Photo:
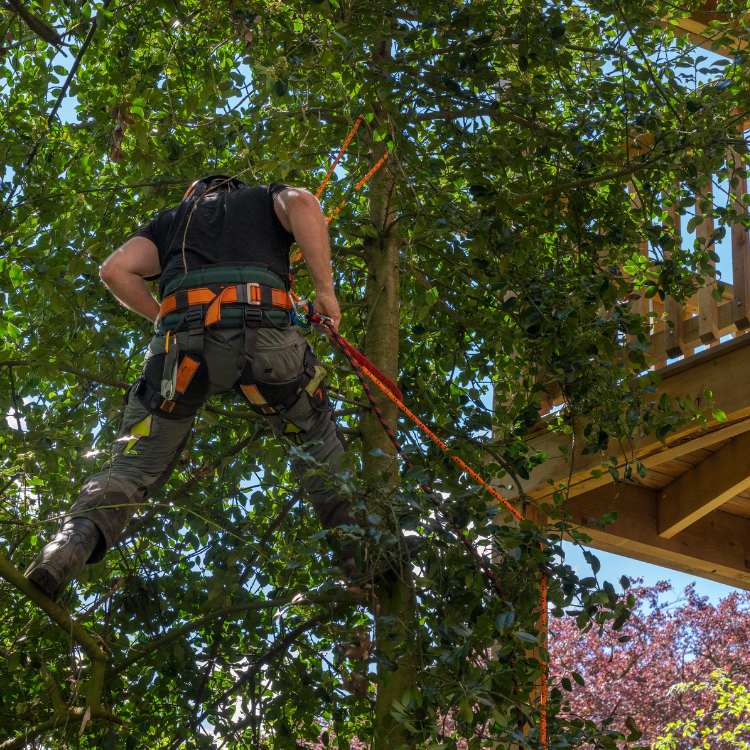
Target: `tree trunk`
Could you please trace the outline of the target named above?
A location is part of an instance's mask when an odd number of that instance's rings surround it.
[[[368,275],[365,293],[367,305],[366,342],[365,350],[367,357],[389,377],[396,382],[398,377],[399,317],[399,277],[398,256],[400,244],[392,198],[394,189],[395,177],[387,161],[370,180],[369,218],[378,233],[377,238],[368,239],[365,244]],[[411,649],[407,644],[406,653],[399,661],[395,672],[379,666],[373,750],[387,750],[408,743],[408,734],[391,716],[393,700],[402,698],[405,691],[415,683],[416,675]],[[376,585],[376,638],[383,644],[383,636],[397,628],[407,641],[414,631],[412,626],[415,618],[415,599],[410,570],[404,569],[402,580],[382,582]],[[374,414],[369,411],[362,421],[363,464],[366,475],[373,480],[396,482],[398,478],[398,459],[394,447]],[[399,412],[396,406],[375,389],[383,415],[393,430],[397,429]],[[371,164],[376,163],[386,152],[385,141],[371,143]],[[387,121],[388,113],[384,108],[375,107],[376,120],[381,123]],[[380,618],[393,617],[395,624],[381,625]],[[370,454],[375,449],[383,453],[376,456]],[[384,56],[390,44],[382,46]]]

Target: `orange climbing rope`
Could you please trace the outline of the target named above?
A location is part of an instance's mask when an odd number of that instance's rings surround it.
[[[403,453],[399,442],[385,420],[370,392],[363,375],[365,375],[382,390],[389,399],[405,414],[437,445],[444,451],[449,451],[447,445],[436,436],[371,370],[376,368],[360,353],[344,340],[329,320],[318,315],[310,314],[310,321],[326,327],[330,336],[351,364],[362,384],[375,413],[397,450],[401,455],[408,469],[412,467],[411,463]],[[460,458],[449,453],[449,457],[482,486],[518,520],[523,520],[523,515],[519,512]],[[543,746],[547,745],[547,662],[542,660],[542,674],[540,694],[540,736]],[[497,593],[504,599],[498,582],[473,545],[462,531],[454,525],[453,527],[460,539],[477,560]],[[542,632],[546,635],[547,629],[547,574],[542,572],[540,584],[540,623]],[[438,511],[453,525],[453,520],[442,508],[429,487],[422,487]],[[352,354],[354,352],[360,356],[356,360]]]
[[[343,145],[316,194],[319,199],[332,173],[363,119],[363,115],[360,115],[351,131],[348,135]],[[381,158],[368,172],[360,182],[354,187],[354,192],[359,191],[377,171],[387,159],[389,155],[388,149]],[[326,219],[326,224],[329,225],[335,216],[346,203],[348,198],[344,198],[342,201]],[[297,263],[302,257],[302,252],[298,251],[292,261]]]
[[[321,185],[316,193],[316,198],[320,198],[323,191],[334,170],[364,118],[364,115],[360,114],[345,140],[339,152],[327,173]]]
[[[365,366],[359,365],[368,378],[380,388],[390,400],[394,402],[398,407],[404,413],[436,444],[444,451],[448,451],[447,445],[442,441],[410,410]],[[519,512],[460,458],[454,455],[448,456],[483,487],[514,516],[519,520],[523,520],[523,515]]]
[[[374,382],[392,402],[417,425],[419,429],[444,451],[448,452],[448,447],[405,405],[401,394],[395,386],[398,396],[374,374],[373,370],[382,376],[381,372],[359,352],[341,337],[330,321],[312,313],[310,308],[310,320],[329,328],[329,334],[341,349],[358,375],[380,421],[397,450],[401,452],[399,443],[373,399],[362,374]],[[523,520],[523,516],[504,498],[459,457],[449,454],[450,458],[477,482],[518,520]],[[540,736],[543,747],[547,746],[547,685],[548,663],[542,660],[542,674],[540,696]],[[542,572],[540,584],[540,628],[545,637],[545,649],[548,623],[547,600],[547,574]],[[472,544],[460,529],[454,528],[461,540],[478,560],[496,591],[502,596],[498,582]],[[315,196],[320,197],[331,175],[363,119],[361,114],[349,134]],[[388,150],[355,187],[354,192],[359,191],[388,158],[389,154]],[[451,523],[451,518],[443,511],[429,488],[424,487],[434,504]],[[346,202],[346,197],[326,219],[326,225],[330,223]],[[294,260],[299,260],[302,256],[300,251]],[[291,292],[298,302],[300,297]],[[403,456],[408,466],[412,464]]]
[[[359,183],[355,186],[354,191],[355,192],[359,191],[387,159],[390,153],[387,150],[381,159],[376,163]],[[345,198],[334,210],[331,215],[330,214],[326,220],[326,224],[330,224],[335,216],[346,203],[347,199]]]
[[[540,724],[540,734],[543,745],[547,745],[547,683],[548,663],[542,660],[542,671],[540,697],[540,707],[541,711]],[[547,641],[548,623],[547,592],[547,577],[546,573],[542,573],[541,577],[540,608],[541,606],[540,628],[545,640],[543,645],[546,650],[548,647]]]

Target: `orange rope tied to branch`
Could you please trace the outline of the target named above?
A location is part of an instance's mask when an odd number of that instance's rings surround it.
[[[364,374],[383,391],[388,398],[405,414],[436,444],[445,452],[449,450],[446,444],[442,441],[387,388],[365,365],[359,362],[359,366]],[[453,455],[448,456],[456,463],[470,476],[482,486],[503,506],[518,520],[523,520],[523,516],[506,500],[461,459]],[[540,690],[540,707],[541,711],[540,726],[540,734],[543,745],[547,746],[547,679],[548,665],[546,661],[542,661],[542,674]],[[545,637],[544,647],[546,648],[546,637],[548,625],[547,600],[547,575],[542,573],[540,585],[540,629]]]
[[[316,198],[320,198],[323,191],[334,170],[364,118],[363,114],[360,114],[351,130],[347,136],[339,152],[327,173],[321,185],[316,193]]]
[[[448,453],[448,446],[436,436],[372,371],[377,368],[345,341],[329,321],[313,313],[310,317],[312,322],[325,326],[331,339],[335,342],[354,369],[362,385],[375,413],[408,469],[413,466],[405,455],[397,438],[387,423],[370,392],[365,379],[365,375],[382,390],[391,401],[405,414],[437,445]],[[477,560],[498,595],[504,599],[499,583],[478,552],[476,548],[461,530],[455,526],[452,517],[444,511],[430,488],[422,484],[423,489],[436,508],[452,526],[460,539]],[[482,486],[518,520],[523,520],[523,516],[460,458],[449,453],[449,457]],[[547,746],[547,687],[546,683],[548,666],[546,661],[542,661],[542,675],[540,695],[540,736],[543,746]],[[542,572],[540,584],[540,628],[545,637],[547,632],[547,574]],[[353,356],[354,352],[360,356],[356,360]]]
[[[547,745],[547,686],[548,664],[546,661],[542,661],[542,675],[541,680],[540,703],[541,714],[540,723],[540,734],[543,745]],[[545,639],[543,646],[548,649],[547,640],[548,621],[547,600],[547,578],[546,573],[542,573],[541,579],[540,606],[541,608],[540,629]]]

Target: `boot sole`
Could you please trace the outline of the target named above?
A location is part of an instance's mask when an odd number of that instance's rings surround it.
[[[25,573],[25,577],[35,585],[43,593],[54,601],[58,600],[64,591],[65,587],[61,583],[58,576],[54,575],[45,565],[40,564]]]

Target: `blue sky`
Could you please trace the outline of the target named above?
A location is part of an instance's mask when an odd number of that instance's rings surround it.
[[[653,585],[660,581],[669,581],[678,595],[690,584],[695,582],[697,594],[708,597],[711,602],[715,603],[737,589],[727,585],[707,580],[659,566],[596,550],[590,550],[601,561],[601,569],[597,577],[600,583],[605,580],[610,581],[619,590],[618,580],[625,574],[630,578],[643,578],[645,585]],[[571,543],[564,543],[566,562],[572,566],[580,577],[591,575],[591,567],[585,560],[581,548]]]

